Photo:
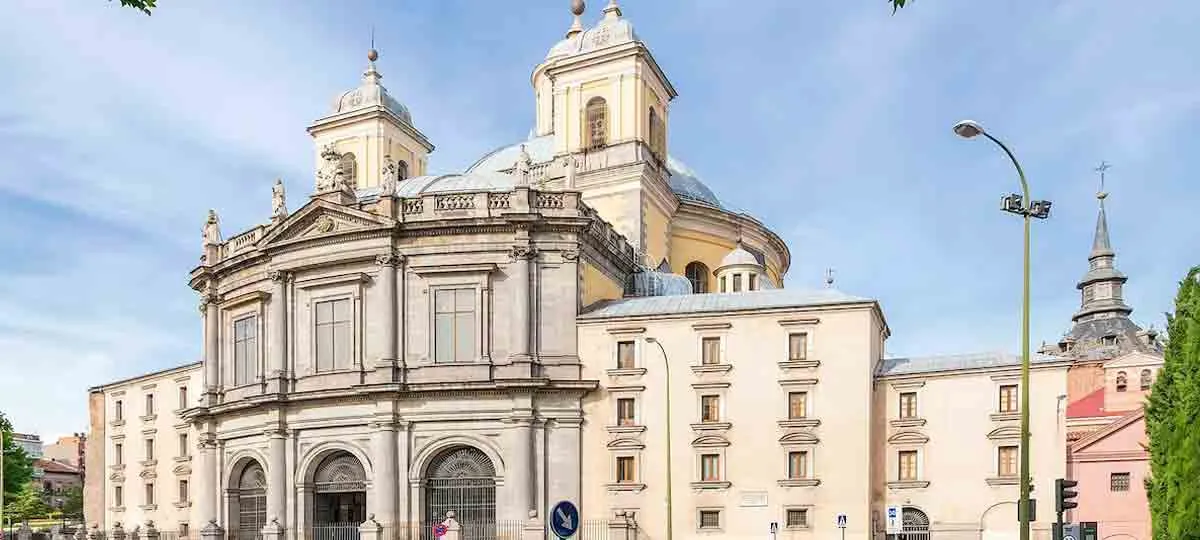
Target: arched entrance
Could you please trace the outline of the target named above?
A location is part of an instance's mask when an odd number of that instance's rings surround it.
[[[431,461],[424,475],[423,512],[423,522],[430,525],[443,521],[448,511],[455,511],[457,520],[462,526],[464,540],[494,539],[496,516],[496,474],[491,460],[480,450],[467,446],[460,446],[446,450]],[[431,526],[423,527],[425,537],[430,535]]]
[[[913,507],[903,507],[902,512],[902,533],[896,536],[896,540],[929,540],[930,536],[929,530],[930,524],[928,516],[920,509]]]
[[[261,465],[256,461],[245,466],[238,478],[235,497],[237,524],[237,540],[255,540],[261,537],[261,532],[266,522],[266,495],[267,485],[265,473]]]
[[[313,497],[312,536],[313,540],[358,540],[358,528],[366,519],[366,478],[364,470],[357,458],[346,452],[341,451],[330,454],[318,465],[313,477]]]

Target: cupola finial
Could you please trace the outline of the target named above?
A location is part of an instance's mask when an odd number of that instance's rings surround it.
[[[586,6],[584,0],[572,0],[571,5],[571,11],[574,17],[573,22],[566,35],[568,39],[583,32],[581,17],[585,10]]]
[[[621,10],[618,4],[617,0],[609,0],[608,5],[604,8],[603,12],[606,18],[619,18],[622,14]]]

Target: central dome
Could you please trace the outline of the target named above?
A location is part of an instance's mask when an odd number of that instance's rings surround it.
[[[485,155],[468,168],[465,174],[504,171],[512,168],[520,153],[520,148],[523,143],[534,165],[554,160],[553,135],[539,136],[523,142],[500,147]],[[667,160],[667,167],[670,174],[669,184],[672,191],[677,197],[688,202],[697,203],[721,209],[726,209],[711,189],[686,165],[670,155]]]

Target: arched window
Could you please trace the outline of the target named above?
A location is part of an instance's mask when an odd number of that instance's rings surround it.
[[[347,152],[341,155],[339,166],[340,171],[346,184],[352,188],[356,187],[357,183],[356,168],[356,157],[352,152]]]
[[[337,451],[325,458],[314,472],[312,487],[314,492],[312,520],[314,525],[312,539],[317,540],[332,540],[357,537],[358,526],[366,519],[366,476],[362,465],[357,458],[345,451]]]
[[[1118,371],[1116,378],[1116,392],[1125,392],[1127,388],[1127,377],[1125,371]]]
[[[902,525],[902,533],[896,536],[897,540],[928,540],[930,522],[928,517],[922,510],[912,507],[903,507],[901,519]]]
[[[600,97],[594,97],[587,102],[585,109],[585,145],[587,149],[600,148],[606,145],[607,141],[608,128],[607,107],[606,101]]]
[[[1142,369],[1140,376],[1140,390],[1145,391],[1150,390],[1152,382],[1152,375],[1150,369]]]
[[[692,285],[692,289],[694,293],[705,293],[709,292],[709,270],[707,266],[702,263],[694,260],[685,267],[685,275]]]
[[[239,535],[244,534],[251,538],[257,537],[266,523],[266,491],[267,485],[264,471],[260,464],[256,462],[246,466],[239,477],[237,489],[237,514]]]
[[[409,176],[409,167],[407,161],[401,160],[397,163],[398,180],[406,180]]]
[[[496,504],[496,471],[489,457],[475,447],[461,446],[446,451],[432,460],[424,474],[425,505],[424,512],[424,522],[437,522],[445,518],[448,511],[455,511],[459,522],[463,525],[463,540],[481,540],[487,538],[495,538]]]

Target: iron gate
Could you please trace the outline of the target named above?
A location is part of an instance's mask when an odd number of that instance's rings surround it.
[[[489,458],[479,449],[464,446],[449,450],[436,458],[429,466],[424,484],[424,512],[423,521],[430,525],[423,529],[422,538],[432,538],[432,526],[444,520],[449,511],[455,512],[457,521],[462,525],[462,540],[490,540],[496,537],[496,482],[494,468]]]

